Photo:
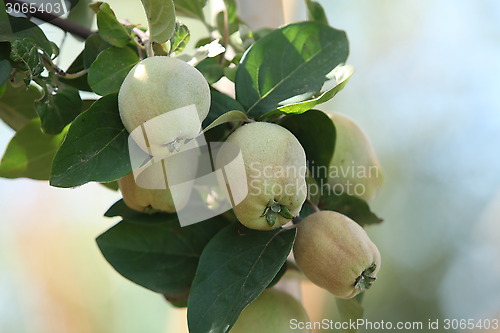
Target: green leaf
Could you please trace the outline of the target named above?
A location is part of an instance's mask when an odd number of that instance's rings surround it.
[[[224,76],[228,79],[234,83],[236,79],[237,66],[235,67],[225,67],[224,70]]]
[[[49,55],[53,54],[52,53],[52,46],[51,44],[41,29],[35,24],[24,18],[8,16],[8,20],[0,19],[0,42],[8,41],[12,42],[17,39],[30,38],[43,50]]]
[[[236,1],[234,0],[224,0],[224,2],[228,16],[228,22],[231,23],[237,21],[237,8]]]
[[[64,84],[59,84],[56,86],[49,84],[43,99],[35,103],[35,109],[41,120],[42,130],[48,134],[57,134],[61,132],[65,126],[72,122],[82,111],[82,101],[80,97],[79,90]]]
[[[210,240],[227,222],[220,218],[215,218],[186,227],[180,227],[176,214],[156,214],[161,221],[157,223],[134,223],[125,219],[98,237],[97,243],[106,260],[124,277],[148,289],[163,294],[172,303],[177,306],[185,306],[191,285],[194,278],[200,256],[205,246]],[[150,218],[148,214],[139,214],[146,220]]]
[[[89,36],[85,42],[85,46],[83,52],[83,64],[84,68],[90,68],[92,64],[96,59],[101,52],[111,47],[111,45],[102,39],[99,34],[94,34]]]
[[[225,33],[226,26],[225,17],[224,11],[220,11],[216,16],[216,24],[217,28],[221,34],[222,35],[226,34]],[[228,18],[227,27],[227,31],[228,35],[231,35],[239,30],[240,26],[240,21],[236,18],[238,17],[234,17],[232,21]]]
[[[342,195],[330,194],[332,193],[322,196],[318,205],[320,209],[336,211],[347,216],[362,226],[381,223],[383,220],[376,216],[371,210],[367,202],[360,198],[343,193]]]
[[[364,310],[362,306],[357,297],[350,299],[344,299],[336,298],[336,302],[338,311],[342,322],[357,322],[358,319],[362,319],[364,314]],[[348,333],[356,333],[358,330],[354,328],[348,328],[342,331]]]
[[[176,22],[175,32],[174,33],[170,40],[171,44],[170,53],[173,54],[177,54],[182,52],[185,48],[190,39],[190,32],[187,26],[179,22]]]
[[[237,101],[229,96],[225,94],[215,90],[211,90],[211,103],[209,113],[207,117],[203,123],[203,129],[209,125],[213,122],[219,117],[225,113],[234,110],[245,112],[243,106]]]
[[[4,85],[9,79],[12,69],[12,67],[9,60],[5,58],[3,58],[0,54],[0,86]]]
[[[318,2],[310,0],[306,0],[307,9],[308,15],[308,20],[310,21],[314,21],[328,25],[328,20],[325,12],[323,8]]]
[[[96,59],[101,52],[111,47],[111,45],[102,39],[98,33],[89,36],[85,42],[85,46],[84,49],[73,62],[70,66],[67,71],[69,73],[75,73],[81,71],[85,69],[89,69],[92,64]],[[92,91],[92,89],[89,85],[88,80],[88,74],[82,76],[75,79],[67,79],[61,78],[60,80],[65,83],[74,87],[80,90],[87,91]]]
[[[109,182],[114,181],[126,175],[132,171],[128,149],[128,133],[124,127],[119,116],[117,94],[110,94],[96,101],[89,109],[78,116],[71,125],[67,137],[54,158],[50,180],[50,185],[58,187],[73,187],[85,184],[90,181],[103,182]]]
[[[148,224],[165,223],[165,214],[158,213],[154,214],[147,214],[141,213],[130,208],[126,204],[121,198],[119,201],[112,205],[104,215],[104,216],[109,217],[120,217],[125,220],[129,223]]]
[[[204,15],[203,10],[208,0],[174,0],[175,8],[177,15],[195,18],[204,21],[205,19]]]
[[[188,302],[188,321],[190,333],[222,332],[228,332],[238,317],[241,311],[261,293],[271,282],[285,262],[293,244],[295,236],[295,230],[277,230],[265,232],[243,228],[237,223],[228,226],[222,230],[208,243],[201,256],[199,266],[191,290]]]
[[[0,59],[9,60],[10,58],[11,47],[11,43],[9,42],[0,42]]]
[[[224,74],[224,66],[220,64],[217,57],[213,57],[211,58],[207,58],[203,60],[195,66],[203,75],[210,85],[220,80]]]
[[[205,45],[207,45],[214,41],[216,39],[212,37],[204,37],[206,38],[202,38],[197,41],[194,47],[197,48],[199,48]]]
[[[97,101],[93,99],[91,100],[83,100],[82,103],[82,112],[83,112],[89,109],[89,108]]]
[[[103,96],[109,94],[118,92],[121,85],[126,76],[135,64],[139,62],[139,58],[135,52],[129,48],[122,48],[112,47],[101,52],[95,61],[90,67],[88,77],[88,81],[90,86],[95,93]]]
[[[224,114],[219,117],[213,122],[203,130],[205,132],[219,125],[230,122],[243,122],[248,120],[248,119],[247,115],[243,112],[241,111],[237,111],[233,110],[235,111],[230,111]]]
[[[274,30],[270,28],[260,28],[260,29],[254,32],[253,31],[253,35],[255,39],[256,40],[257,40],[261,39],[266,36]]]
[[[126,46],[131,39],[131,37],[125,27],[119,22],[114,13],[110,7],[107,3],[104,2],[100,4],[99,9],[97,13],[97,23],[99,31],[99,34],[102,38],[104,40],[110,44],[117,47],[122,47]]]
[[[256,41],[256,36],[252,30],[248,26],[239,20],[230,24],[229,28],[230,32],[235,29],[239,33],[230,35],[228,41],[229,45],[233,48],[236,53],[236,57],[241,59],[243,53],[251,47]],[[218,26],[220,23],[218,21]]]
[[[0,177],[11,178],[17,178],[24,177],[39,180],[48,180],[53,158],[57,150],[61,144],[66,134],[67,130],[63,130],[60,134],[54,136],[43,133],[40,128],[40,120],[37,117],[16,133],[8,145],[4,155],[0,164]]]
[[[0,60],[0,86],[4,85],[8,80],[11,72],[12,68],[9,61],[4,59],[2,60]]]
[[[23,71],[27,72],[28,77],[32,79],[38,76],[43,72],[44,68],[41,58],[37,44],[33,40],[29,38],[25,38],[21,39],[15,40],[11,43],[11,60],[18,64],[18,68],[19,68]]]
[[[244,112],[244,108],[237,101],[223,93],[219,92],[215,90],[211,90],[211,103],[209,113],[203,122],[202,127],[206,128],[224,114],[230,111],[239,111]],[[218,126],[205,132],[205,137],[207,141],[212,142],[217,142],[223,140],[228,133],[228,129],[222,126]]]
[[[176,23],[175,16],[175,12],[173,0],[141,0],[145,10],[148,21],[151,38],[152,41],[158,43],[164,43],[171,38],[175,30]]]
[[[338,67],[334,70],[333,74],[335,78],[333,87],[322,93],[318,96],[306,101],[297,103],[290,104],[279,108],[279,111],[286,113],[294,113],[299,114],[309,110],[319,104],[325,103],[334,97],[337,93],[343,89],[354,72],[354,67],[348,65]]]
[[[286,128],[295,135],[305,150],[309,168],[312,172],[311,176],[318,181],[319,184],[324,184],[328,176],[328,169],[334,152],[336,137],[336,130],[330,118],[324,112],[317,110],[312,110],[298,115],[288,115],[279,122],[280,125]]]
[[[94,19],[94,13],[88,5],[94,1],[90,0],[79,0],[76,5],[72,7],[68,16],[68,20],[76,23],[91,30]]]
[[[285,262],[280,269],[276,275],[266,288],[271,288],[279,282],[286,272],[288,268],[288,261],[285,261]]]
[[[58,57],[60,53],[60,50],[57,44],[51,41],[50,44],[51,42],[52,50],[52,59],[54,59]]]
[[[109,189],[113,191],[117,191],[119,190],[119,186],[117,181],[113,181],[115,182],[100,183],[100,184]]]
[[[152,45],[153,52],[155,56],[169,56],[170,54],[168,49],[167,48],[168,45],[166,43],[162,44],[154,43]]]
[[[312,205],[307,201],[306,201],[301,208],[299,215],[302,219],[316,212],[316,211]]]
[[[23,87],[15,88],[8,84],[7,84],[5,93],[3,95],[0,99],[0,118],[15,131],[18,131],[30,123],[32,119],[37,117],[34,105],[35,101],[41,97],[41,93],[36,87],[32,85],[27,88]]]
[[[345,32],[330,27],[316,22],[301,22],[288,25],[272,32],[256,42],[245,54],[238,68],[236,80],[236,92],[237,100],[247,109],[250,116],[260,117],[271,111],[278,109],[284,106],[308,100],[316,96],[326,81],[330,79],[333,70],[338,66],[346,61],[348,54],[348,42]]]

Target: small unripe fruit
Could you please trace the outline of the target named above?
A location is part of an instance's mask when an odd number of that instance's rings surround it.
[[[234,212],[239,221],[248,228],[259,230],[270,230],[281,226],[289,222],[293,217],[298,215],[307,195],[307,188],[305,179],[306,169],[306,156],[303,148],[293,134],[286,129],[278,125],[264,122],[257,122],[242,126],[229,136],[217,155],[217,167],[221,168],[230,163],[232,157],[229,147],[239,147],[244,161],[248,193],[241,202],[235,202]],[[239,198],[245,195],[237,192],[243,188],[240,184],[245,175],[235,171],[235,173],[227,175],[230,184],[239,184],[231,188],[233,198]]]
[[[120,89],[118,97],[120,116],[125,127],[139,146],[146,152],[157,157],[164,157],[177,150],[187,140],[194,138],[199,134],[202,122],[208,114],[210,105],[210,93],[208,83],[199,71],[185,62],[174,58],[162,56],[157,56],[144,59],[132,68],[126,77]]]
[[[330,172],[328,183],[333,187],[341,185],[345,192],[348,194],[357,196],[367,201],[373,199],[383,183],[383,175],[380,164],[369,140],[360,127],[351,119],[339,113],[334,113],[328,115],[333,122],[336,129],[336,140],[333,158],[330,163]]]
[[[156,189],[148,189],[137,186],[133,173],[131,173],[117,181],[124,200],[128,207],[137,211],[146,213],[163,212],[172,213],[176,211],[175,206],[170,191],[167,189],[162,190]]]
[[[173,213],[185,207],[189,199],[192,188],[189,186],[177,187],[175,193],[175,201],[169,186],[165,171],[168,168],[170,172],[176,175],[176,179],[191,179],[195,176],[197,165],[193,163],[187,165],[180,159],[168,158],[166,159],[151,163],[118,180],[118,184],[124,200],[128,207],[140,212],[149,213],[162,212]]]
[[[253,302],[244,309],[233,327],[230,331],[232,333],[291,333],[290,321],[294,318],[298,322],[310,322],[307,314],[301,303],[292,296],[285,292],[273,289],[267,289]],[[310,333],[310,330],[304,329],[293,329],[293,332],[302,333]]]
[[[297,264],[306,277],[310,279],[313,283],[327,290],[337,297],[344,298],[351,298],[370,287],[375,280],[381,264],[380,254],[375,244],[371,241],[363,228],[345,215],[331,211],[321,211],[307,216],[298,226],[293,252]]]

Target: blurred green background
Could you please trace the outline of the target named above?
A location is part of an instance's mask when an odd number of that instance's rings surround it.
[[[485,319],[500,318],[500,72],[500,1],[494,0],[322,0],[332,26],[347,31],[351,45],[349,63],[356,67],[356,72],[345,90],[323,107],[324,111],[345,113],[357,121],[370,137],[384,169],[386,185],[371,207],[386,222],[367,229],[382,253],[383,265],[377,283],[365,296],[366,316],[370,321],[424,321],[439,319]],[[44,182],[0,179],[0,333],[77,333],[84,332],[101,333],[184,332],[186,312],[172,308],[159,296],[124,279],[107,264],[97,249],[94,238],[117,221],[101,217],[106,209],[119,198],[118,194],[96,184],[90,184],[74,189],[54,189]],[[338,320],[333,298],[308,283],[303,283],[304,302],[312,320],[327,318]],[[110,1],[118,17],[135,22],[145,22],[139,0]],[[79,44],[71,40],[62,51],[61,67],[67,66],[79,51]],[[13,133],[7,126],[0,124],[0,152],[4,150]],[[202,37],[206,32],[203,27],[181,19],[188,24],[193,34]],[[56,43],[62,38],[62,33],[45,24],[44,28]],[[303,6],[299,1],[295,17],[305,17]]]

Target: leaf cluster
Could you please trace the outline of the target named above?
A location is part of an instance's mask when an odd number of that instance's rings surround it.
[[[336,127],[323,112],[313,108],[331,99],[344,88],[353,72],[347,61],[350,47],[345,32],[331,27],[321,6],[317,2],[306,0],[310,20],[272,29],[253,31],[238,17],[235,0],[224,0],[226,8],[217,14],[213,27],[207,20],[204,10],[207,0],[141,0],[148,19],[148,29],[118,19],[108,3],[102,2],[92,4],[84,16],[97,20],[98,30],[83,41],[83,49],[66,71],[56,65],[61,46],[49,41],[41,29],[26,18],[7,17],[0,22],[0,118],[16,132],[9,144],[0,163],[0,176],[7,178],[27,178],[50,181],[51,186],[69,188],[96,181],[116,190],[116,181],[131,172],[128,135],[119,117],[117,94],[126,75],[140,60],[153,55],[180,57],[195,66],[212,86],[222,79],[234,82],[235,98],[212,88],[210,113],[202,125],[207,141],[222,141],[244,121],[273,121],[291,131],[304,147],[308,160],[317,166],[328,166],[335,151]],[[255,231],[242,227],[231,212],[192,226],[181,228],[175,214],[144,214],[133,211],[120,200],[105,213],[109,217],[119,216],[121,221],[97,238],[97,243],[106,260],[124,277],[144,287],[161,294],[172,304],[179,307],[188,306],[188,319],[191,332],[227,332],[244,308],[266,288],[276,283],[287,269],[287,259],[294,242],[295,230]],[[304,205],[300,217],[308,216],[316,208],[336,210],[349,216],[362,225],[381,222],[362,199],[345,195],[315,198]],[[197,19],[206,26],[208,35],[196,40],[194,53],[184,52],[191,38],[189,28],[178,20],[183,16]],[[346,306],[361,314],[360,304]],[[307,181],[320,182],[325,180],[318,177]]]

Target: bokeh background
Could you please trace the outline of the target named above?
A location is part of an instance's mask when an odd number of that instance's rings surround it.
[[[424,321],[447,318],[466,319],[485,319],[500,318],[500,11],[500,1],[493,0],[320,0],[333,26],[347,31],[352,46],[349,61],[357,70],[347,87],[332,101],[322,107],[324,111],[345,113],[357,121],[370,137],[384,169],[386,185],[371,207],[386,222],[367,229],[382,252],[383,266],[377,283],[365,296],[366,317],[372,321]],[[116,222],[101,216],[120,195],[95,183],[72,189],[50,188],[46,182],[0,179],[0,333],[100,333],[185,332],[185,311],[173,308],[159,296],[124,279],[107,264],[98,250],[94,238]],[[303,299],[312,321],[327,318],[338,320],[334,299],[318,288],[303,282]],[[119,17],[135,22],[145,22],[139,0],[109,1]],[[70,38],[62,52],[61,67],[68,66],[81,46]],[[0,152],[4,151],[13,133],[7,126],[0,124]],[[198,38],[205,33],[202,26],[183,19]],[[62,38],[62,33],[45,24],[44,28],[55,42]],[[304,6],[298,2],[293,17],[305,17]]]

